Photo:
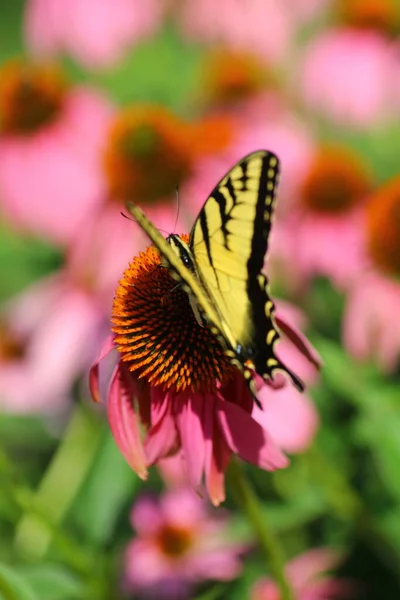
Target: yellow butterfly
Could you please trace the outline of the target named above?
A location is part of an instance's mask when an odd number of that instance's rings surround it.
[[[279,360],[274,351],[274,346],[279,337],[274,318],[274,304],[268,293],[268,279],[262,271],[267,250],[279,172],[279,160],[272,152],[261,150],[252,153],[240,160],[218,183],[204,204],[191,230],[188,244],[174,234],[165,239],[160,232],[147,218],[140,208],[131,203],[127,203],[128,210],[151,240],[161,254],[163,264],[168,267],[172,276],[188,294],[194,314],[201,325],[206,324],[218,338],[231,362],[242,371],[254,396],[255,394],[254,371],[266,380],[272,379],[275,370],[282,370],[288,374],[297,388],[303,390],[303,383]]]

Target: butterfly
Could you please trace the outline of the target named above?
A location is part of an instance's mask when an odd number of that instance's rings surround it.
[[[266,150],[260,150],[247,155],[231,168],[215,187],[201,209],[190,232],[189,242],[185,243],[178,235],[172,234],[165,238],[138,206],[127,202],[127,209],[160,252],[163,264],[167,266],[172,276],[187,293],[196,318],[202,326],[208,326],[220,342],[232,364],[241,370],[256,400],[255,372],[267,381],[272,379],[275,370],[285,371],[299,390],[303,390],[304,386],[300,379],[280,361],[274,350],[279,335],[274,318],[274,304],[269,295],[267,277],[262,271],[268,247],[268,242],[274,209],[279,171],[279,161],[276,155]]]

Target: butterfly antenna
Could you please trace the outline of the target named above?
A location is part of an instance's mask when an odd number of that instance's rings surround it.
[[[137,223],[136,219],[132,218],[131,216],[127,215],[122,211],[120,213],[122,217],[126,218],[126,219],[131,221],[135,223]]]
[[[177,223],[178,223],[180,208],[179,191],[179,187],[177,184],[176,189],[176,196],[177,208],[177,212],[174,227],[174,233],[176,233]]]

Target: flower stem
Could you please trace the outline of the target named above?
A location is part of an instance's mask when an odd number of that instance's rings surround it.
[[[238,502],[247,516],[253,528],[270,569],[275,580],[280,590],[280,594],[281,600],[294,600],[294,596],[288,581],[285,575],[285,559],[282,547],[278,539],[275,535],[266,518],[265,511],[262,511],[260,503],[254,491],[245,475],[244,470],[239,461],[234,458],[230,462],[229,471],[230,483]]]
[[[47,470],[42,479],[36,492],[30,495],[30,500],[26,505],[21,517],[16,526],[15,537],[15,545],[18,551],[25,557],[38,561],[42,559],[57,536],[61,523],[77,495],[86,478],[97,451],[102,430],[85,407],[78,404],[71,416],[68,426]]]

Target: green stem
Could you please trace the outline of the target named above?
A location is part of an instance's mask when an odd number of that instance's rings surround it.
[[[252,525],[268,565],[279,588],[281,600],[294,600],[294,596],[285,574],[285,556],[281,545],[278,539],[275,535],[265,516],[265,511],[262,511],[260,503],[254,491],[245,475],[243,467],[237,459],[232,459],[229,468],[230,483],[238,502],[247,516]]]
[[[41,560],[48,550],[52,541],[60,543],[61,524],[85,480],[96,454],[102,431],[89,412],[79,404],[75,409],[61,441],[52,460],[35,493],[30,492],[27,498],[20,499],[20,505],[24,512],[16,526],[15,537],[15,546],[20,553],[31,560]],[[71,559],[78,556],[83,560],[74,565],[83,571],[87,568],[88,564],[80,545],[78,555],[74,551],[74,545],[62,535],[62,543],[64,551]]]

